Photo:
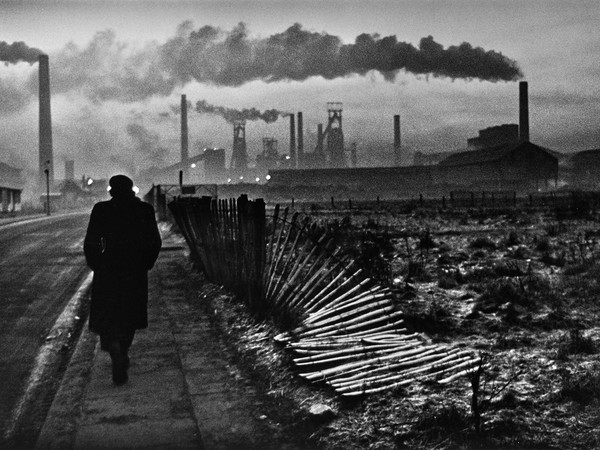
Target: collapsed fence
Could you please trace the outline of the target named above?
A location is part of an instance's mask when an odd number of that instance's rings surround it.
[[[245,195],[238,199],[220,200],[212,198],[180,198],[170,203],[169,207],[195,258],[209,279],[230,289],[260,318],[271,318],[283,331],[273,338],[285,344],[293,353],[293,360],[301,376],[313,382],[325,382],[343,396],[353,396],[383,391],[425,379],[435,379],[441,383],[447,383],[472,371],[481,363],[479,357],[471,350],[429,343],[422,335],[410,332],[405,328],[399,302],[390,289],[379,285],[368,278],[353,259],[343,256],[340,248],[334,245],[328,229],[297,213],[276,206],[268,218],[263,200],[249,201]]]

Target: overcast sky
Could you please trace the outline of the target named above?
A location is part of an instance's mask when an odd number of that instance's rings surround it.
[[[600,147],[600,3],[596,0],[437,0],[347,0],[311,1],[293,0],[213,1],[51,1],[37,2],[0,0],[0,80],[0,161],[34,170],[37,164],[37,63],[30,63],[40,51],[50,55],[55,172],[61,179],[65,159],[75,159],[76,174],[106,177],[118,170],[134,175],[143,167],[175,163],[180,154],[178,111],[181,93],[186,95],[192,106],[188,115],[192,156],[201,147],[224,147],[230,155],[233,133],[231,123],[215,112],[247,109],[255,113],[245,125],[251,159],[262,150],[263,137],[277,138],[281,153],[289,149],[289,123],[283,113],[303,111],[306,147],[310,151],[318,123],[327,123],[327,101],[343,102],[343,128],[347,144],[357,142],[360,165],[386,165],[392,161],[393,115],[400,113],[404,151],[436,152],[461,148],[484,127],[518,122],[518,80],[529,81],[531,141],[564,153]]]

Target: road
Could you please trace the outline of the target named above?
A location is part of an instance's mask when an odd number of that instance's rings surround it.
[[[37,355],[53,325],[88,272],[83,254],[83,240],[90,213],[67,215],[46,217],[0,226],[0,381],[0,441],[11,424],[14,409],[23,395]],[[41,421],[44,414],[52,399],[37,392],[35,413],[28,412],[30,422]],[[51,384],[57,384],[55,380],[46,380]],[[55,369],[51,377],[58,376]]]

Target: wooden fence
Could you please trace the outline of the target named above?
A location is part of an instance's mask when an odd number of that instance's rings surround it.
[[[434,379],[441,383],[446,383],[473,371],[480,363],[479,357],[471,350],[453,348],[447,345],[428,344],[428,340],[416,333],[409,333],[405,327],[399,301],[389,288],[380,286],[367,277],[354,260],[341,256],[341,251],[333,245],[328,227],[317,224],[309,218],[276,206],[271,216],[267,218],[263,200],[249,201],[245,195],[236,200],[196,199],[191,198],[174,200],[169,206],[195,257],[200,262],[208,278],[229,288],[259,316],[272,318],[284,330],[273,339],[288,345],[301,376],[311,381],[327,383],[343,396],[352,396],[382,391],[426,379]]]
[[[202,269],[211,281],[225,286],[233,291],[237,297],[246,301],[254,312],[265,311],[262,278],[265,265],[265,205],[263,200],[249,201],[246,195],[237,199],[222,200],[209,197],[195,198],[180,198],[168,205],[187,242],[193,256],[201,265]]]

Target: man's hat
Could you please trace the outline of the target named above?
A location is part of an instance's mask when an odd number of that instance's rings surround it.
[[[133,190],[133,181],[128,177],[124,175],[116,175],[110,178],[109,183],[111,194],[117,193],[128,192]]]

